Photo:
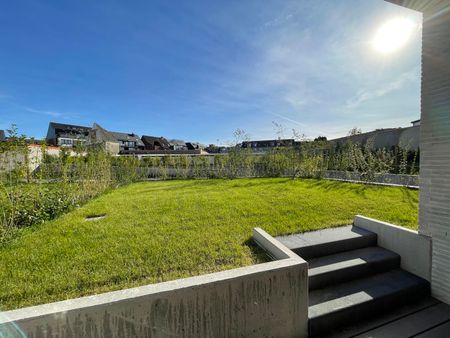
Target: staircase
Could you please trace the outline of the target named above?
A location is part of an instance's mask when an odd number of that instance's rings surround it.
[[[429,283],[425,280],[405,271],[400,268],[400,255],[377,246],[377,234],[354,226],[339,227],[300,234],[278,237],[279,241],[307,261],[309,265],[309,327],[310,337],[323,337],[357,321],[371,318],[411,302],[415,302],[429,295]]]

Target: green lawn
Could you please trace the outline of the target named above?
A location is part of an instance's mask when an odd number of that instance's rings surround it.
[[[356,213],[413,228],[417,227],[418,192],[407,189],[353,184],[322,180],[254,179],[170,181],[137,183],[105,194],[82,207],[55,220],[26,230],[17,239],[0,248],[0,309],[4,310],[162,281],[253,264],[259,260],[256,251],[247,245],[253,227],[260,227],[273,235],[293,233],[350,223]],[[106,213],[105,219],[87,222],[84,217]]]

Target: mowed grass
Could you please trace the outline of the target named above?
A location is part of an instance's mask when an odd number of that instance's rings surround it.
[[[253,227],[260,227],[273,235],[285,234],[349,224],[355,214],[361,214],[411,228],[417,228],[418,192],[407,189],[344,183],[323,180],[257,179],[205,180],[148,182],[133,184],[101,196],[82,207],[55,220],[27,230],[18,238],[0,249],[0,309],[4,310],[76,297],[249,265],[258,262],[258,254],[248,245]],[[86,222],[85,216],[106,214],[106,218]]]

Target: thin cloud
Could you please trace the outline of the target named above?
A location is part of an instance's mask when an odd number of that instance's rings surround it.
[[[264,23],[262,26],[262,28],[267,28],[280,26],[284,24],[288,21],[292,20],[294,17],[298,12],[299,11],[297,11],[283,15],[277,17]]]
[[[348,100],[345,105],[347,109],[353,109],[358,107],[365,102],[379,98],[401,89],[406,85],[415,81],[417,81],[417,71],[415,68],[414,70],[401,74],[399,78],[389,83],[385,87],[374,90],[363,90],[359,91],[356,95]]]
[[[276,117],[278,117],[286,121],[290,122],[299,126],[303,128],[310,134],[311,132],[319,135],[320,133],[321,135],[325,134],[325,132],[321,130],[316,129],[316,128],[309,125],[295,120],[283,115],[275,113],[269,113],[272,115]]]
[[[60,112],[54,111],[48,111],[40,110],[28,107],[24,107],[22,108],[31,113],[32,113],[50,116],[56,118],[61,118],[65,119],[72,118],[76,117],[76,115],[69,113]]]

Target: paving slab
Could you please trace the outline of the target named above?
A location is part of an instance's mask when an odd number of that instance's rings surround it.
[[[308,263],[309,284],[310,290],[324,287],[330,285],[341,283],[348,280],[360,278],[372,275],[376,273],[382,272],[398,268],[400,264],[400,256],[394,252],[378,247],[369,247],[316,258],[310,259]]]
[[[283,236],[276,237],[277,240],[306,260],[313,258],[356,249],[376,245],[377,243],[377,235],[370,231],[351,225],[326,229]]]
[[[443,303],[441,303],[422,310],[383,326],[369,331],[365,333],[355,336],[359,338],[387,338],[410,337],[424,331],[430,330],[436,326],[450,320],[450,306]]]
[[[401,305],[398,307],[384,311],[378,315],[362,321],[354,321],[349,325],[340,327],[328,335],[328,338],[345,338],[354,337],[384,326],[423,310],[442,303],[438,300],[431,297],[426,297],[411,304]]]

